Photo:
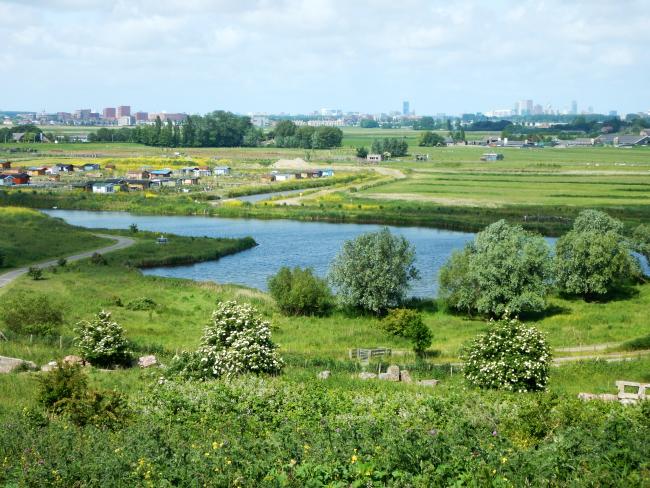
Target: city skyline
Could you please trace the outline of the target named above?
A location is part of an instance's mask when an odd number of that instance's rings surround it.
[[[557,0],[542,3],[503,1],[489,3],[467,0],[454,4],[408,0],[397,5],[390,2],[344,2],[340,0],[215,2],[204,0],[142,0],[110,2],[67,0],[29,0],[21,2],[0,0],[0,32],[6,44],[0,58],[5,97],[0,97],[0,109],[54,112],[89,106],[99,111],[107,105],[104,100],[129,100],[141,110],[198,113],[221,109],[237,112],[308,113],[323,105],[368,113],[400,110],[405,99],[418,114],[483,112],[511,106],[514,99],[554,100],[558,107],[570,106],[573,99],[593,100],[594,112],[635,112],[650,109],[646,86],[648,73],[644,47],[650,40],[650,13],[643,1],[631,0],[624,7],[604,1],[577,1],[567,5]]]

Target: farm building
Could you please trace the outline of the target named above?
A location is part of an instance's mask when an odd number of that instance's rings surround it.
[[[11,162],[9,161],[4,161],[0,162],[0,170],[4,170],[12,168],[11,167]]]
[[[29,184],[30,175],[23,173],[17,173],[15,174],[0,174],[0,185],[5,186],[21,185],[25,184]]]
[[[184,185],[198,185],[199,183],[199,178],[194,176],[189,176],[191,177],[183,177],[181,180],[181,184]]]
[[[296,177],[293,173],[278,173],[276,174],[275,175],[275,181],[287,181]]]
[[[149,173],[151,177],[162,178],[170,178],[173,174],[172,170],[168,168],[163,168],[165,169],[159,169],[150,171],[150,173]]]
[[[94,182],[92,185],[92,192],[97,193],[104,194],[115,193],[115,184],[108,182]]]
[[[158,178],[150,180],[152,185],[150,186],[165,187],[174,187],[178,185],[178,181],[177,179],[165,178]]]
[[[129,170],[126,175],[127,180],[128,179],[135,180],[143,180],[147,179],[151,176],[150,175],[149,171],[145,170]]]
[[[321,170],[321,173],[322,177],[333,177],[334,175],[334,170],[330,168],[328,169]]]
[[[275,175],[273,174],[266,174],[261,177],[261,178],[263,182],[267,182],[269,183],[275,181]]]
[[[650,145],[650,136],[644,135],[628,135],[606,134],[598,137],[594,140],[598,143],[606,145],[611,145],[619,147],[646,146]]]
[[[497,153],[486,153],[481,156],[480,160],[483,161],[496,161],[503,160],[504,158],[503,154]]]
[[[129,190],[141,191],[145,190],[149,188],[151,183],[148,179],[126,179],[125,182]]]
[[[201,166],[203,167],[198,167],[194,172],[194,176],[201,177],[208,177],[212,175],[212,170],[207,166]]]
[[[230,167],[224,166],[218,166],[213,169],[213,172],[214,176],[221,176],[230,175],[231,169]]]
[[[97,171],[101,169],[101,167],[99,164],[95,163],[87,163],[82,166],[82,170],[86,172],[89,171]]]
[[[45,175],[48,168],[44,167],[45,166],[37,167],[32,166],[27,168],[27,174],[31,176],[41,176]]]
[[[377,163],[382,161],[382,155],[380,154],[368,154],[366,158],[366,159],[368,162]]]
[[[196,172],[199,168],[195,166],[191,166],[193,167],[184,167],[179,170],[178,173],[182,175],[186,175],[191,176],[195,175],[195,170]]]
[[[74,171],[74,166],[71,164],[61,163],[57,163],[56,165],[51,168],[50,167],[51,172],[55,174],[63,172],[64,173],[70,173]]]

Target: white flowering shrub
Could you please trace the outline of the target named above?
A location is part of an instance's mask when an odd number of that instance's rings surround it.
[[[477,337],[463,353],[463,357],[465,361],[464,374],[468,381],[478,387],[522,392],[544,390],[547,385],[551,360],[551,354],[549,346],[543,334],[532,326],[527,326],[516,319],[504,319],[494,323],[486,334]]]
[[[82,358],[94,365],[103,366],[123,365],[129,363],[132,357],[128,342],[124,335],[124,329],[111,319],[111,313],[102,310],[90,321],[80,321],[74,329],[75,335],[75,343]]]
[[[169,370],[186,377],[207,379],[211,378],[230,377],[244,373],[277,373],[283,368],[283,362],[277,351],[277,346],[272,342],[269,322],[262,320],[252,306],[245,304],[241,305],[233,301],[219,303],[212,315],[212,322],[205,328],[199,349],[193,353],[183,353],[175,358]]]

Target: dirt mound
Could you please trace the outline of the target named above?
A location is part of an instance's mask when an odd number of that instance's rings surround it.
[[[301,158],[297,158],[293,159],[282,159],[275,162],[272,166],[276,168],[303,169],[309,167],[309,163],[308,163]]]

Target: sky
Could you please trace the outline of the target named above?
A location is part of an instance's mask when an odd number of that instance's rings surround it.
[[[323,108],[375,113],[399,110],[406,99],[417,114],[480,112],[511,108],[520,98],[565,109],[576,99],[580,110],[592,106],[596,111],[625,113],[650,110],[650,9],[648,0],[537,0],[533,1],[425,0],[0,0],[0,110],[65,111],[131,104],[132,110],[203,113],[219,109],[237,112],[306,113]]]

